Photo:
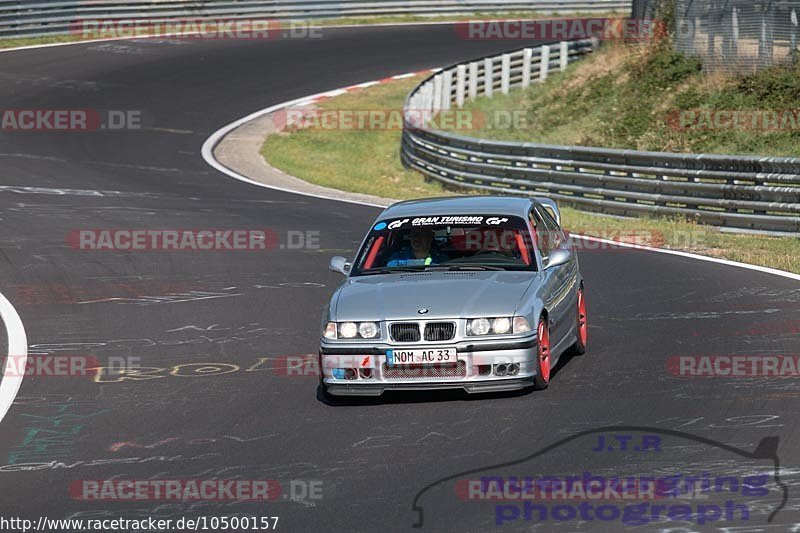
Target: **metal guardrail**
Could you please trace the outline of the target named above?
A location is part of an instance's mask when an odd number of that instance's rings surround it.
[[[552,69],[561,68],[593,50],[594,44],[588,41],[573,41],[537,47],[451,66],[431,76],[415,88],[406,99],[401,156],[405,165],[451,187],[499,193],[543,196],[590,210],[623,215],[680,215],[703,223],[753,230],[800,232],[800,159],[702,154],[685,154],[494,141],[469,137],[429,127],[431,117],[478,95],[489,96],[545,78]]]
[[[622,11],[630,9],[630,0],[410,0],[200,0],[0,0],[0,37],[32,37],[48,35],[69,34],[83,20],[142,21],[164,22],[172,20],[217,18],[234,19],[254,18],[284,20],[392,15],[432,15],[465,14],[480,12],[536,11],[550,13]]]

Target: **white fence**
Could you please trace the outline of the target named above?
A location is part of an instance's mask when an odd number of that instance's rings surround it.
[[[420,85],[411,94],[406,104],[406,122],[410,128],[427,128],[430,121],[438,112],[450,109],[452,105],[459,107],[463,106],[466,99],[473,99],[479,96],[492,96],[496,93],[508,94],[511,87],[528,87],[532,81],[544,80],[553,69],[564,70],[570,62],[593,50],[597,41],[583,40],[544,45],[534,48],[527,48],[493,57],[489,57],[445,69]]]

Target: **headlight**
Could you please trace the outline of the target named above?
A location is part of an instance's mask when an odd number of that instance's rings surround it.
[[[525,317],[517,316],[513,318],[513,333],[516,334],[523,333],[531,331],[531,327],[528,321]]]
[[[377,324],[373,322],[363,322],[359,324],[358,330],[359,334],[362,338],[369,339],[377,337],[379,332]]]
[[[338,330],[340,338],[347,338],[345,339],[355,338],[358,332],[358,327],[356,323],[352,322],[347,322],[339,324]]]
[[[498,334],[503,334],[508,333],[511,329],[511,320],[506,317],[500,317],[502,318],[497,318],[492,321],[492,329],[493,333]]]
[[[496,335],[515,334],[524,333],[532,330],[527,320],[523,317],[496,317],[494,318],[480,318],[468,320],[467,325],[467,335],[472,336],[479,336],[492,334]]]
[[[327,322],[324,333],[324,337],[328,339],[337,339],[337,334],[336,323],[332,322]]]
[[[485,335],[489,333],[491,326],[491,324],[488,319],[484,318],[477,318],[479,319],[470,320],[468,323],[468,335]]]
[[[368,339],[375,339],[380,337],[380,329],[378,323],[374,322],[343,322],[339,323],[333,322],[328,322],[322,335],[328,339],[353,339],[357,338]]]

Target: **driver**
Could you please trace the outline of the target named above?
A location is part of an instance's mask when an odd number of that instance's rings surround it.
[[[447,261],[448,257],[440,251],[437,247],[433,246],[434,242],[434,233],[432,229],[420,227],[412,227],[409,233],[409,241],[410,245],[406,245],[402,248],[391,255],[388,260],[386,266],[410,266],[438,264]]]

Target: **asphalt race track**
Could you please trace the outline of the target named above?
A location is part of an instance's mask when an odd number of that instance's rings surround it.
[[[597,472],[625,468],[643,473],[773,471],[710,441],[752,452],[763,438],[776,436],[779,482],[749,521],[632,525],[609,521],[507,521],[502,529],[641,531],[747,530],[779,507],[782,489],[789,499],[763,531],[791,531],[800,520],[800,502],[796,499],[800,446],[798,378],[678,378],[667,373],[667,358],[677,355],[797,355],[800,293],[797,281],[740,268],[650,252],[626,250],[583,252],[580,259],[587,286],[590,322],[590,352],[562,364],[546,392],[471,397],[461,393],[388,395],[380,400],[328,404],[318,399],[316,376],[288,376],[280,371],[282,356],[316,353],[321,311],[341,278],[326,269],[331,255],[351,255],[377,212],[375,208],[278,192],[241,183],[211,169],[200,156],[201,145],[216,129],[253,111],[294,98],[386,76],[440,66],[521,43],[464,41],[444,25],[326,30],[324,39],[257,41],[120,41],[0,53],[0,93],[4,108],[97,109],[143,110],[146,126],[142,131],[52,132],[0,132],[0,289],[22,316],[31,353],[90,355],[102,363],[112,358],[138,358],[150,374],[129,380],[109,372],[87,377],[27,376],[12,407],[0,424],[0,516],[64,518],[170,518],[210,516],[278,516],[281,531],[362,531],[409,530],[420,518],[413,506],[420,491],[441,479],[524,458],[550,444],[585,430],[621,425],[680,431],[685,442],[657,452],[591,452],[574,441],[553,449],[516,474]],[[74,250],[66,241],[70,230],[107,228],[269,228],[285,243],[289,232],[319,232],[319,249],[275,249],[268,252],[123,252]],[[69,485],[79,480],[123,479],[274,479],[281,483],[282,495],[270,502],[200,501],[81,501],[70,496]],[[425,508],[424,530],[486,531],[496,525],[496,511],[482,503],[457,501],[452,492],[434,497],[444,483],[422,493],[417,503]],[[595,446],[596,435],[580,437]]]

